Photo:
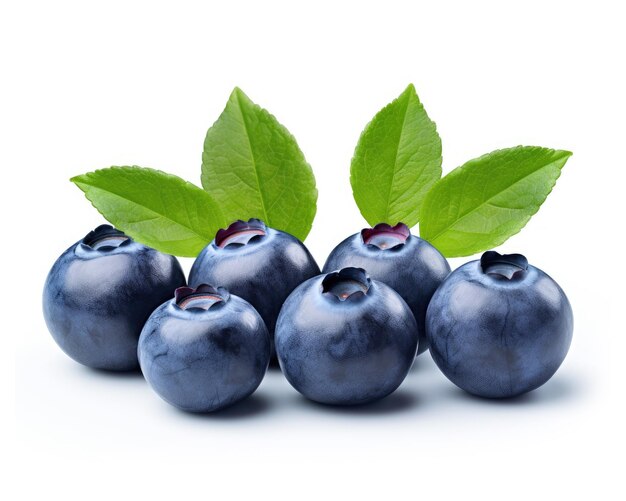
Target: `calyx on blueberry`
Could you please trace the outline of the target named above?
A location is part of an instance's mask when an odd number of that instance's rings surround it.
[[[410,231],[407,225],[400,222],[394,226],[384,223],[380,223],[372,228],[366,228],[361,231],[362,240],[364,244],[375,246],[382,250],[387,249],[392,249],[405,244],[410,235]]]
[[[367,295],[371,282],[364,269],[352,267],[347,267],[335,272],[327,274],[323,280],[321,285],[323,294],[336,299],[342,302],[348,300],[353,300]]]
[[[94,250],[105,251],[109,251],[124,245],[129,245],[132,241],[128,236],[121,231],[107,224],[103,224],[91,231],[83,238],[82,243],[85,246]]]
[[[522,277],[528,268],[528,261],[525,256],[518,254],[508,254],[502,255],[495,251],[487,251],[481,256],[480,263],[481,268],[484,273],[497,278],[510,280]]]
[[[266,225],[259,219],[252,218],[247,221],[238,220],[229,225],[228,228],[218,230],[215,239],[215,245],[220,248],[224,248],[231,245],[243,246],[266,235],[267,231]]]
[[[181,287],[176,289],[175,294],[175,300],[174,304],[178,307],[184,310],[191,310],[196,309],[203,310],[207,310],[216,305],[222,305],[228,301],[230,296],[229,292],[225,288],[219,287],[215,287],[208,284],[200,284],[197,288],[187,287]]]

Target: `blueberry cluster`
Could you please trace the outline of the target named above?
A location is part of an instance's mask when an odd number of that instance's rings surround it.
[[[43,314],[54,340],[71,358],[87,366],[107,370],[131,370],[139,367],[152,389],[167,402],[185,411],[208,412],[219,410],[246,398],[258,388],[274,356],[289,383],[306,398],[326,404],[351,405],[375,401],[392,393],[405,379],[417,354],[429,349],[438,367],[456,386],[476,395],[493,398],[513,397],[541,386],[555,373],[567,354],[574,326],[571,307],[559,284],[520,255],[501,255],[492,251],[452,272],[445,258],[431,244],[411,234],[407,226],[380,224],[351,236],[335,247],[321,271],[306,247],[294,237],[253,219],[234,223],[218,232],[197,258],[189,275],[189,287],[177,259],[137,243],[113,227],[103,224],[65,251],[54,264],[44,285]]]

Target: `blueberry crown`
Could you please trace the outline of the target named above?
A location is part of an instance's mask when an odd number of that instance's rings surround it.
[[[87,234],[82,240],[83,244],[95,250],[106,251],[131,244],[132,239],[122,232],[111,226],[106,224],[104,224],[99,226]]]
[[[226,229],[219,229],[215,238],[215,245],[220,248],[223,248],[230,245],[237,246],[242,246],[247,244],[254,240],[261,238],[266,235],[267,227],[264,222],[258,219],[252,218],[247,221],[238,220],[229,225]]]
[[[495,251],[487,251],[481,256],[480,265],[483,273],[499,278],[511,280],[523,276],[528,268],[528,261],[525,256],[518,254],[508,254],[502,255]]]
[[[181,287],[176,289],[175,294],[175,304],[180,308],[184,310],[196,309],[207,310],[216,305],[222,305],[230,299],[230,294],[225,288],[212,286],[207,284],[200,284],[197,288],[187,287]]]
[[[322,294],[330,298],[340,301],[355,300],[366,296],[371,286],[371,281],[366,272],[362,268],[349,267],[327,274],[322,281]]]
[[[410,231],[407,225],[403,223],[399,223],[394,226],[384,223],[380,223],[371,228],[366,228],[361,231],[362,240],[364,244],[374,246],[384,250],[397,248],[403,246],[410,236]]]

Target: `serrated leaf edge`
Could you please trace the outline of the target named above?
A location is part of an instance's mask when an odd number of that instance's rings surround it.
[[[423,200],[422,207],[424,207],[430,195],[438,184],[451,175],[454,176],[459,174],[454,172],[466,166],[472,162],[477,162],[486,157],[495,153],[518,148],[534,148],[544,150],[550,150],[554,153],[560,153],[564,155],[543,166],[546,167],[563,159],[563,165],[559,168],[558,173],[550,187],[544,198],[544,202],[553,190],[562,173],[562,168],[573,153],[567,150],[559,150],[536,146],[527,146],[519,145],[515,147],[498,149],[470,160],[458,167],[436,182]],[[420,236],[436,247],[447,257],[465,257],[488,250],[480,246],[474,247],[470,247],[471,251],[454,252],[450,253],[440,249],[436,244],[436,238],[449,229],[450,225],[433,237]],[[506,242],[508,239],[517,234],[527,225],[530,220],[539,210],[543,204],[543,201],[535,210],[530,213],[518,230],[502,238],[495,239],[493,245],[489,248],[494,248]],[[516,183],[537,172],[537,170],[517,180]],[[455,221],[455,223],[475,210],[466,213]],[[480,207],[488,202],[483,202]]]

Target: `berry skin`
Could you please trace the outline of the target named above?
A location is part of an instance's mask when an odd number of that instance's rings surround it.
[[[422,334],[419,341],[418,355],[428,349],[428,341],[424,335],[426,311],[430,300],[436,289],[450,272],[450,266],[438,250],[426,241],[411,234],[409,228],[402,223],[392,226],[382,223],[372,228],[367,228],[349,237],[339,244],[330,254],[323,268],[323,274],[349,266],[363,268],[371,278],[385,283],[398,292],[411,308]]]
[[[210,412],[222,409],[244,399],[255,391],[266,373],[270,356],[270,339],[265,324],[255,309],[246,301],[229,293],[226,289],[202,284],[196,289],[184,287],[177,290],[175,298],[163,304],[149,318],[141,334],[138,349],[140,365],[146,380],[161,398],[179,409],[192,412]]]
[[[340,271],[312,278],[301,285],[288,297],[281,310],[275,333],[276,350],[280,366],[289,383],[308,399],[327,404],[346,405],[362,404],[380,399],[392,393],[405,378],[415,358],[419,334],[417,324],[407,304],[394,290],[381,282],[370,280],[363,269],[345,268]]]
[[[233,223],[226,229],[219,230],[215,238],[198,256],[192,267],[189,278],[189,283],[193,288],[203,283],[217,283],[252,304],[264,320],[272,338],[276,322],[281,306],[289,294],[302,282],[320,273],[319,268],[314,259],[304,245],[290,234],[267,227],[263,222],[257,219],[251,219],[246,222],[240,220]]]
[[[137,343],[143,325],[154,309],[170,297],[176,288],[185,285],[185,276],[176,258],[159,252],[134,241],[121,232],[108,225],[101,225],[63,253],[54,264],[45,283],[43,295],[43,312],[49,331],[62,350],[77,362],[92,368],[121,371],[136,369],[138,365],[137,354]]]
[[[525,257],[518,254],[503,255],[490,251],[483,254],[482,259],[467,263],[451,273],[434,295],[428,308],[426,322],[427,334],[431,344],[430,350],[433,358],[446,377],[462,389],[479,396],[493,398],[513,397],[538,388],[550,379],[564,360],[571,343],[573,328],[573,316],[570,304],[563,291],[554,280],[538,268],[529,265]]]

